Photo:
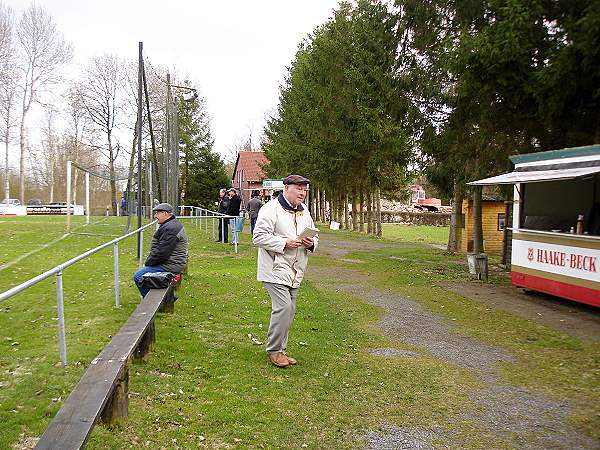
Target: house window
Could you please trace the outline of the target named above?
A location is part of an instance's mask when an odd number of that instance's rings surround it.
[[[497,222],[497,230],[500,231],[504,230],[505,226],[506,216],[505,218],[505,213],[498,213]]]

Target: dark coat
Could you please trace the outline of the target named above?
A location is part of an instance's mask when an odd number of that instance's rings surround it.
[[[228,195],[224,195],[224,197],[220,199],[219,203],[219,207],[218,212],[222,214],[227,214],[228,207],[230,202]]]
[[[239,195],[235,195],[234,197],[230,199],[229,205],[227,211],[227,215],[232,216],[239,216],[241,203],[241,198]]]
[[[188,250],[188,238],[182,224],[173,216],[162,224],[154,234],[152,238],[150,253],[145,262],[145,266],[163,266],[166,271],[177,273],[183,272],[187,264]]]

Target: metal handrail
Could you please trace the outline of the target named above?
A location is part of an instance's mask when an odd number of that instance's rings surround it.
[[[99,251],[131,236],[132,235],[142,231],[152,225],[156,223],[156,220],[150,223],[125,235],[121,236],[75,257],[59,265],[6,291],[0,293],[0,303],[6,300],[16,294],[59,272],[85,258]]]
[[[179,219],[212,219],[212,230],[213,240],[215,237],[214,220],[217,219],[221,221],[232,219],[236,221],[233,227],[237,228],[237,220],[239,220],[239,216],[232,216],[214,211],[205,208],[189,205],[179,205],[180,215],[188,208],[192,211],[193,215],[189,216],[185,216],[181,215],[176,217]],[[238,251],[238,246],[237,231],[233,231],[232,234],[235,234],[234,241],[234,250],[237,255]],[[208,231],[208,223],[205,223],[205,230]],[[224,238],[222,235],[222,241],[224,244]],[[199,215],[195,215],[196,212],[200,213]],[[222,229],[226,228],[222,224]],[[206,216],[202,214],[206,212]],[[200,226],[202,229],[202,222]]]
[[[64,312],[63,287],[62,271],[66,268],[86,258],[91,255],[112,245],[113,247],[114,269],[114,280],[115,306],[119,308],[119,283],[118,250],[118,243],[123,240],[137,233],[140,237],[140,245],[142,245],[143,233],[144,230],[157,222],[154,221],[150,223],[101,245],[85,252],[59,265],[4,292],[0,293],[0,303],[22,291],[56,274],[57,310],[58,320],[59,350],[61,361],[64,368],[67,364],[66,339]],[[137,261],[141,267],[141,259]]]

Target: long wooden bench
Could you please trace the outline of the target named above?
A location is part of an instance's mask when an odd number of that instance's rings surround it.
[[[99,419],[106,423],[112,423],[128,418],[128,386],[129,376],[128,367],[130,360],[143,360],[154,347],[155,339],[155,329],[154,318],[157,312],[173,312],[174,308],[176,282],[173,282],[167,289],[151,289],[112,340],[92,362],[75,388],[60,409],[36,445],[35,449],[54,449],[67,450],[83,448],[89,437],[93,428]]]

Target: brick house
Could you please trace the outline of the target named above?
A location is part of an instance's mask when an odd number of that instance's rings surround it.
[[[232,185],[234,188],[238,189],[242,198],[242,204],[246,205],[250,199],[252,190],[262,190],[262,182],[266,177],[262,167],[270,162],[262,151],[239,151],[237,157],[236,162],[234,167]]]

